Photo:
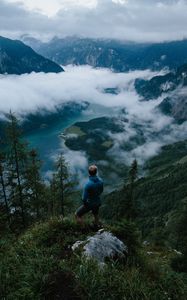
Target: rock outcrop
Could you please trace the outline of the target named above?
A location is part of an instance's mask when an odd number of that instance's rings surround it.
[[[83,246],[83,256],[87,258],[88,259],[92,259],[96,260],[99,264],[104,264],[106,259],[109,259],[124,258],[127,256],[128,252],[127,246],[120,240],[111,233],[107,231],[101,230],[99,230],[94,236],[90,237],[89,237],[84,241],[77,241],[72,247],[73,252],[82,246]]]

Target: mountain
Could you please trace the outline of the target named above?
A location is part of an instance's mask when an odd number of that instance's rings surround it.
[[[179,87],[183,87],[187,86],[187,64],[181,65],[183,66],[178,67],[176,71],[166,73],[165,75],[157,76],[154,77],[150,80],[137,79],[135,82],[135,87],[138,94],[142,96],[144,99],[149,100],[157,98],[163,94],[166,93],[176,90]]]
[[[163,113],[169,116],[171,116],[180,124],[186,121],[187,121],[187,91],[186,89],[184,94],[178,94],[171,96],[173,97],[168,97],[163,100],[158,107]]]
[[[187,64],[185,64],[179,67],[178,67],[176,71],[170,72],[164,75],[160,76],[156,76],[149,80],[140,79],[136,79],[135,84],[135,88],[137,92],[142,98],[142,100],[150,100],[155,99],[161,96],[166,96],[163,100],[158,107],[163,113],[174,118],[177,122],[181,123],[187,120]]]
[[[85,38],[71,37],[62,38],[62,39],[55,37],[51,41],[44,43],[28,36],[23,36],[22,39],[25,43],[29,45],[39,53],[59,64],[66,65],[70,64],[81,65],[87,64],[96,67],[105,67],[110,68],[116,71],[125,71],[139,69],[145,69],[150,68],[154,70],[158,70],[167,67],[171,69],[174,69],[186,62],[187,64],[187,40],[150,44],[145,44],[131,43],[114,40],[105,40]]]
[[[2,37],[0,37],[0,74],[15,74],[19,75],[21,74],[35,72],[43,72],[47,73],[51,72],[56,73],[62,72],[63,70],[59,65],[51,61],[36,53],[33,49],[26,45],[22,42],[18,40],[13,40]]]

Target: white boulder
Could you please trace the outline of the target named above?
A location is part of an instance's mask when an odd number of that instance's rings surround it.
[[[94,259],[100,264],[104,263],[106,258],[122,258],[126,256],[128,252],[127,246],[120,240],[111,233],[107,231],[101,230],[99,230],[94,236],[90,237],[89,237],[84,241],[79,241],[75,243],[72,247],[73,252],[74,251],[82,245],[84,245],[83,248],[83,256]]]

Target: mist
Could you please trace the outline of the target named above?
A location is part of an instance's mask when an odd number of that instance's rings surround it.
[[[114,73],[107,69],[94,69],[89,66],[77,67],[69,66],[64,68],[66,72],[57,74],[52,73],[48,74],[42,73],[36,73],[26,74],[18,76],[14,75],[1,75],[0,80],[0,88],[1,92],[0,97],[0,110],[1,114],[9,111],[10,109],[20,115],[25,115],[31,112],[36,112],[42,109],[53,111],[57,105],[70,101],[87,101],[91,103],[101,104],[108,107],[129,105],[129,109],[133,110],[134,103],[137,103],[137,96],[133,87],[134,80],[137,78],[151,78],[155,73],[148,70],[146,71],[137,71],[126,73]],[[120,91],[118,95],[107,94],[103,93],[105,88],[118,87]]]
[[[136,78],[140,78],[149,79],[158,74],[163,74],[163,72],[153,72],[149,70],[141,71],[134,71],[126,73],[115,73],[108,69],[95,69],[89,66],[66,66],[64,72],[59,74],[49,73],[51,74],[37,73],[25,74],[20,76],[12,75],[2,75],[0,78],[0,117],[4,119],[4,114],[10,111],[10,110],[23,119],[30,113],[38,113],[55,112],[58,107],[65,103],[72,102],[80,103],[86,101],[91,104],[103,105],[106,109],[105,115],[109,115],[111,110],[116,116],[122,108],[125,110],[125,117],[128,118],[128,123],[122,120],[120,121],[124,127],[124,132],[116,134],[107,133],[114,142],[114,146],[108,152],[108,156],[116,158],[116,161],[124,161],[128,166],[135,157],[142,164],[148,159],[159,153],[162,146],[185,138],[187,130],[187,122],[182,125],[177,125],[172,118],[164,115],[156,109],[163,99],[163,97],[149,101],[142,101],[136,92],[134,86],[134,82]],[[66,148],[64,153],[67,161],[69,162],[72,173],[76,172],[80,179],[88,163],[88,159],[85,152],[81,152],[71,151]],[[131,141],[132,138],[137,136],[139,126],[143,131],[145,142],[141,145],[135,145],[131,151],[127,151],[122,148],[124,142]],[[112,94],[105,91],[109,88],[116,88],[118,93]],[[56,149],[56,153],[61,152],[64,145],[60,149]],[[99,117],[97,114],[92,117]],[[165,93],[164,97],[168,96]]]

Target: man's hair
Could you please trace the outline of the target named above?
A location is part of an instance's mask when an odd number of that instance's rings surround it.
[[[97,174],[97,170],[98,170],[96,165],[91,165],[88,170],[89,174],[89,175],[93,176]]]

